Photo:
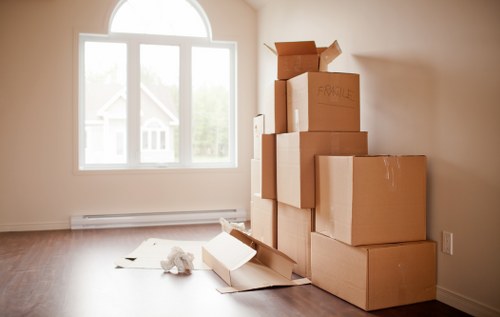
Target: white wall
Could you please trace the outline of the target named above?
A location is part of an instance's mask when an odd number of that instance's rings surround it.
[[[212,23],[213,39],[238,41],[238,144],[238,168],[225,170],[177,170],[134,172],[98,172],[76,173],[76,96],[75,82],[77,69],[75,50],[78,32],[107,32],[108,19],[118,0],[79,0],[15,1],[7,0],[0,3],[0,231],[34,229],[67,228],[71,214],[199,210],[226,208],[244,208],[249,211],[250,189],[249,163],[251,155],[252,119],[256,111],[256,80],[257,68],[255,52],[257,32],[255,11],[242,0],[207,0],[199,1]]]
[[[261,46],[263,42],[272,43],[276,41],[315,40],[318,45],[325,46],[337,38],[344,52],[330,67],[330,71],[358,72],[361,79],[361,128],[369,132],[369,151],[373,154],[424,154],[428,156],[428,238],[440,242],[441,230],[454,232],[454,253],[451,257],[438,251],[438,295],[440,299],[477,315],[500,315],[500,65],[500,1],[444,0],[405,1],[397,0],[307,0],[271,0],[259,13],[259,96],[265,95],[264,91],[276,77],[275,58]]]

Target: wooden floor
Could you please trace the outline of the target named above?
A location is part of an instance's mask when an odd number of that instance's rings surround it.
[[[185,226],[115,229],[0,233],[0,316],[70,317],[129,316],[149,317],[154,316],[320,316],[468,316],[456,309],[436,301],[371,312],[366,312],[312,285],[251,291],[231,294],[219,294],[215,287],[225,286],[224,282],[212,271],[195,271],[189,276],[166,274],[161,270],[129,269],[116,269],[113,263],[115,259],[125,256],[147,238],[158,238],[176,240],[208,240],[220,232],[220,225]]]

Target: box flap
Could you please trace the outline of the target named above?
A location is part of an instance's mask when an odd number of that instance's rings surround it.
[[[276,55],[279,56],[302,55],[312,55],[316,54],[320,56],[320,71],[327,71],[326,66],[332,62],[335,58],[339,56],[342,52],[337,40],[335,40],[329,47],[325,48],[326,47],[316,48],[315,41],[284,42],[276,42],[275,45],[276,49],[265,43],[263,45]]]
[[[299,42],[279,42],[275,43],[276,50],[276,54],[279,56],[302,55],[317,54],[317,50],[316,45],[314,41],[301,41]]]
[[[289,286],[294,285],[293,281],[282,276],[263,264],[252,260],[237,270],[231,272],[231,287],[236,291],[243,291],[278,286]],[[223,288],[224,291],[227,288]]]
[[[328,65],[337,57],[342,53],[342,51],[337,41],[335,40],[328,48],[324,49],[318,49],[318,52],[320,55],[319,71],[328,71]]]
[[[238,230],[232,230],[230,234],[223,232],[207,243],[203,248],[203,260],[230,286],[217,289],[222,293],[251,290],[255,289],[278,286],[285,286],[302,285],[310,283],[308,279],[294,280],[291,279],[291,272],[293,261],[279,251],[268,246],[254,238]]]
[[[264,43],[263,45],[273,53],[276,55],[277,55],[277,53],[275,49],[268,45],[269,44]]]
[[[272,270],[264,265],[251,261],[243,266],[243,267],[234,272],[234,278],[233,276],[234,285],[226,287],[216,288],[221,293],[229,293],[259,289],[272,287],[285,286],[296,286],[310,284],[310,280],[306,278],[302,278],[294,280],[287,279],[277,274]]]
[[[214,256],[229,270],[235,270],[240,267],[254,257],[257,251],[242,242],[229,234],[225,232],[222,232],[203,247]]]
[[[211,268],[229,285],[231,285],[231,271],[240,267],[251,259],[256,253],[256,251],[225,232],[221,232],[220,234],[211,240],[205,245],[202,248],[202,256],[203,262]]]
[[[242,242],[249,246],[257,250],[256,259],[263,264],[282,276],[288,279],[291,279],[292,275],[293,266],[296,262],[292,259],[282,252],[276,249],[270,247],[264,243],[238,230],[232,230],[230,234],[235,237]]]

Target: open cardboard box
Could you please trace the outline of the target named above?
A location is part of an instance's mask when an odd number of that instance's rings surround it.
[[[275,49],[266,44],[263,44],[274,53],[278,58],[278,71],[277,78],[280,80],[286,80],[306,72],[327,71],[328,64],[330,64],[342,52],[337,41],[335,41],[327,48],[317,48],[314,41],[301,41],[297,42],[279,42],[275,43]]]
[[[229,286],[217,289],[222,293],[227,293],[279,286],[289,286],[309,284],[311,282],[307,279],[292,279],[292,270],[295,262],[283,253],[238,230],[232,230],[230,233],[222,232],[202,247],[202,260],[217,273]]]

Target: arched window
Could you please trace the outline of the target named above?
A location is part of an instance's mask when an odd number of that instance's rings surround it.
[[[112,21],[109,32],[169,35],[176,36],[184,36],[209,37],[209,25],[207,19],[201,14],[201,10],[193,6],[194,4],[184,0],[129,0],[121,3],[118,7]]]
[[[79,161],[80,169],[136,168],[165,166],[170,167],[232,167],[236,165],[235,128],[235,44],[228,42],[215,42],[211,40],[210,23],[197,3],[189,0],[126,0],[119,3],[110,20],[109,33],[105,35],[89,34],[80,34]]]

